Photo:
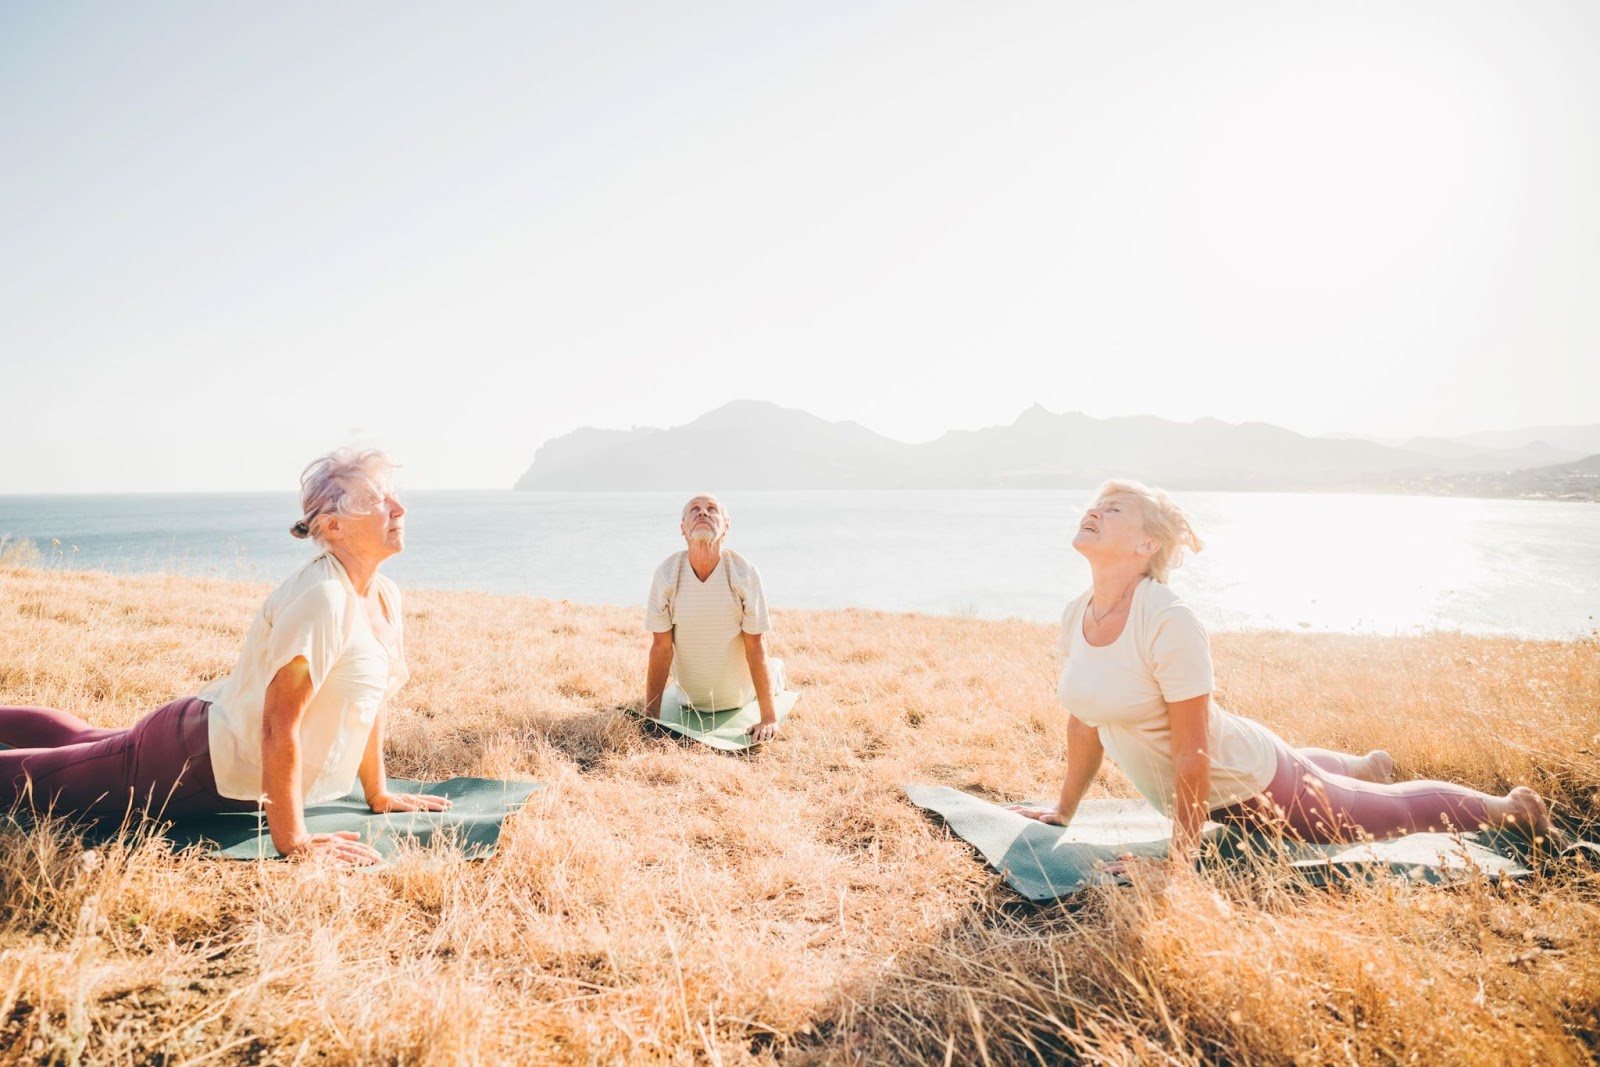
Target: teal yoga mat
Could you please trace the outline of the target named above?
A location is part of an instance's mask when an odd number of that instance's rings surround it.
[[[461,777],[435,783],[389,778],[390,792],[427,794],[451,798],[452,806],[448,811],[375,814],[368,807],[359,787],[344,798],[306,808],[305,819],[309,833],[355,831],[388,861],[406,846],[426,847],[438,840],[447,840],[468,859],[482,859],[494,853],[506,817],[522,808],[533,793],[544,788],[542,783]],[[176,845],[206,844],[210,855],[240,861],[282,858],[271,842],[264,818],[251,812],[189,817],[173,821],[163,835]]]
[[[723,751],[741,751],[755,746],[745,731],[760,720],[759,704],[754,701],[740,708],[722,712],[700,713],[685,705],[676,686],[669,686],[662,698],[660,718],[649,721],[660,727]],[[777,721],[781,725],[800,696],[796,691],[782,691],[774,695],[774,709]]]
[[[482,859],[494,853],[506,817],[522,808],[533,793],[544,788],[543,783],[461,777],[435,783],[389,778],[388,785],[392,792],[421,793],[449,797],[453,803],[449,811],[376,814],[369,809],[359,786],[346,797],[306,808],[305,819],[309,833],[355,831],[388,862],[404,847],[426,847],[438,840],[450,841],[467,859]],[[264,817],[253,811],[155,820],[163,836],[178,848],[200,845],[213,857],[235,860],[281,859],[271,842]],[[86,823],[89,837],[100,840],[112,839],[122,830],[120,818]]]
[[[1171,823],[1143,801],[1121,800],[1084,801],[1069,828],[1047,825],[950,787],[914,785],[905,789],[913,804],[940,815],[954,834],[975,847],[1012,889],[1033,902],[1066,897],[1089,885],[1117,884],[1120,880],[1096,870],[1095,865],[1127,855],[1157,858],[1166,856]],[[1318,884],[1346,878],[1364,878],[1385,872],[1415,880],[1442,882],[1474,874],[1520,878],[1529,875],[1522,839],[1506,833],[1417,834],[1393,840],[1355,845],[1307,845],[1241,833],[1208,823],[1209,854],[1224,865],[1242,865],[1258,860],[1286,861],[1295,872]]]

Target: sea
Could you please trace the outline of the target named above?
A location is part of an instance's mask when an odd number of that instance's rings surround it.
[[[1207,545],[1172,575],[1171,583],[1211,629],[1280,629],[1391,634],[1438,630],[1562,639],[1594,637],[1600,614],[1600,506],[1582,503],[1354,494],[1193,492],[1178,494]],[[728,492],[721,497],[733,520],[727,544],[758,564],[773,610],[843,608],[1053,621],[1090,578],[1070,542],[1092,489],[1072,491],[830,491]],[[661,492],[535,492],[507,491],[419,491],[407,494],[407,548],[384,567],[404,587],[462,589],[600,604],[642,605],[654,566],[682,545],[677,516],[686,494]],[[33,541],[47,566],[121,573],[163,573],[277,582],[315,552],[287,532],[300,513],[293,493],[0,496],[0,542]]]

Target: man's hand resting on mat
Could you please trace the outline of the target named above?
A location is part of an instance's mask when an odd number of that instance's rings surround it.
[[[354,831],[340,831],[331,833],[306,834],[285,853],[289,858],[310,861],[320,861],[352,865],[369,865],[378,863],[382,857],[375,849],[359,840],[360,835]]]
[[[445,797],[423,794],[395,794],[386,792],[369,799],[369,806],[374,813],[410,812],[415,811],[439,811],[448,810],[452,805],[452,801]]]
[[[1070,816],[1063,816],[1057,809],[1026,804],[1013,804],[1005,806],[1007,810],[1050,825],[1065,826],[1070,823]]]
[[[762,742],[769,741],[776,737],[778,726],[776,720],[763,720],[749,727],[746,732],[753,742]]]

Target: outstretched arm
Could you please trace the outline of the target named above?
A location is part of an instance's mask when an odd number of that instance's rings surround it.
[[[1068,724],[1068,745],[1067,770],[1058,802],[1054,810],[1037,808],[1025,805],[1011,805],[1011,810],[1049,824],[1063,826],[1070,824],[1078,806],[1102,764],[1104,749],[1097,730],[1072,716]]]
[[[340,863],[367,864],[380,860],[378,852],[358,840],[359,834],[349,831],[327,834],[310,834],[306,829],[301,791],[302,775],[299,726],[314,693],[307,659],[296,657],[280,669],[266,688],[263,712],[262,754],[266,817],[272,842],[283,856],[299,858],[325,857]]]
[[[645,714],[652,718],[659,718],[661,701],[670,671],[673,655],[673,631],[654,632],[648,658]]]
[[[1169,855],[1174,865],[1191,866],[1198,852],[1202,829],[1207,819],[1210,788],[1210,757],[1206,749],[1210,694],[1168,704],[1171,733],[1175,787],[1173,811],[1173,835]]]
[[[742,637],[746,657],[753,683],[756,688],[761,720],[746,731],[755,742],[768,741],[776,735],[777,723],[767,658],[762,634],[743,633]]]
[[[424,794],[395,794],[388,791],[383,751],[387,706],[380,707],[368,737],[359,771],[359,775],[367,802],[374,813],[381,813],[424,810],[433,811],[447,810],[453,804],[448,798]]]

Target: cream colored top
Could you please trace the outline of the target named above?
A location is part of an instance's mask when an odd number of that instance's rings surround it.
[[[387,649],[377,638],[343,566],[328,552],[311,560],[270,594],[251,624],[235,669],[199,694],[211,704],[208,715],[209,745],[218,792],[226,798],[253,800],[263,795],[262,727],[265,691],[279,670],[298,656],[306,659],[314,692],[300,724],[303,801],[309,805],[345,796],[353,789],[370,731],[384,702],[409,677],[403,654],[403,623],[399,588],[384,575],[373,580],[397,636]]]
[[[694,708],[703,711],[739,709],[757,697],[740,634],[762,634],[771,629],[759,571],[740,555],[723,548],[716,567],[703,583],[696,577],[685,550],[672,555],[655,571],[647,605],[646,626],[652,633],[672,632],[674,652],[672,671],[684,699]]]
[[[1058,687],[1059,700],[1079,721],[1096,728],[1106,752],[1150,804],[1170,816],[1175,796],[1169,705],[1213,692],[1213,668],[1207,635],[1195,616],[1168,586],[1146,578],[1135,588],[1123,632],[1110,646],[1092,647],[1083,634],[1083,614],[1093,590],[1071,602],[1063,615],[1059,652],[1064,661]],[[1207,808],[1214,810],[1262,793],[1275,775],[1278,738],[1264,726],[1227,712],[1211,701],[1208,720],[1206,752],[1210,758],[1211,785]]]

